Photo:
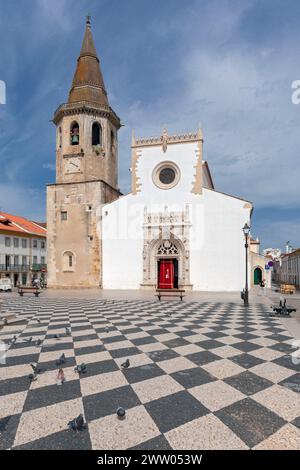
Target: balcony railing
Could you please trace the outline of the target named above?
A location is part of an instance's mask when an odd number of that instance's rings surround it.
[[[17,265],[6,265],[0,264],[0,272],[7,272],[5,273],[14,272],[18,273],[25,272],[34,271],[36,272],[41,271],[45,271],[47,270],[47,266],[46,264],[42,264],[22,265],[23,264]]]
[[[47,265],[45,264],[32,264],[31,269],[33,271],[46,271],[47,269]]]

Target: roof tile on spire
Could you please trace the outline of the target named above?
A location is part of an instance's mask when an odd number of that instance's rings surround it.
[[[69,95],[68,103],[73,103],[83,101],[109,106],[103,78],[101,71],[98,56],[94,45],[89,16],[86,24],[86,28],[79,59],[78,57],[77,65]]]

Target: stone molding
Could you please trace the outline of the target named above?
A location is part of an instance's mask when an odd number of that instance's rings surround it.
[[[143,288],[155,288],[157,283],[157,260],[165,257],[178,259],[179,273],[178,285],[182,288],[191,289],[190,278],[190,248],[189,233],[191,224],[189,213],[189,205],[187,204],[182,212],[169,212],[167,205],[163,212],[155,213],[148,212],[146,206],[144,210],[144,219],[143,228],[144,232],[143,253],[143,280],[141,286]],[[160,249],[163,245],[175,247],[170,253],[166,248],[165,253]]]

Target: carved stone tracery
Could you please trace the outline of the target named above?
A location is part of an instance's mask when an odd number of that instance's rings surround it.
[[[189,207],[187,204],[184,210],[179,212],[169,212],[166,206],[162,212],[156,213],[148,213],[147,208],[144,209],[144,235],[143,258],[143,278],[142,287],[156,287],[158,275],[157,268],[158,260],[162,258],[170,258],[178,260],[179,275],[178,286],[182,288],[190,289],[190,260],[189,237],[189,232],[191,224],[189,218]]]

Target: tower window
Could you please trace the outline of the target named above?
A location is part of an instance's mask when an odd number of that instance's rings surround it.
[[[113,155],[114,151],[114,144],[115,146],[114,137],[114,133],[115,132],[111,131],[110,146],[111,144],[111,152]]]
[[[102,145],[102,129],[101,125],[97,122],[94,122],[92,128],[92,145]]]
[[[73,122],[71,126],[70,135],[70,141],[71,145],[79,145],[79,126],[77,122]]]
[[[63,264],[63,271],[66,272],[70,272],[75,271],[75,261],[76,261],[74,253],[70,251],[67,251],[63,253],[63,260],[62,258]]]
[[[61,149],[62,145],[62,129],[63,128],[59,127],[59,146]]]
[[[61,220],[63,221],[67,220],[67,212],[66,211],[62,211],[61,214]]]

